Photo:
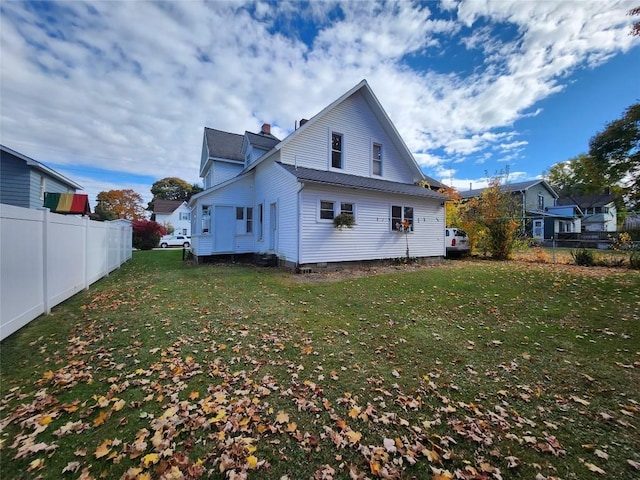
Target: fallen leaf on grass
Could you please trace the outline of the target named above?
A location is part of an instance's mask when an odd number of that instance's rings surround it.
[[[597,466],[591,463],[587,462],[586,461],[584,465],[591,471],[595,473],[598,473],[603,475],[607,473],[604,470]]]
[[[581,398],[574,395],[573,394],[570,398],[575,402],[583,405],[586,406],[591,405],[589,404],[591,403],[586,400]]]
[[[640,462],[632,461],[634,460],[627,459],[627,463],[637,470],[640,470]]]

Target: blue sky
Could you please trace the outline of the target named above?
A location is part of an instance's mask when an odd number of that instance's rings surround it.
[[[632,18],[625,14],[638,2],[593,0],[533,1],[526,0],[415,2],[202,2],[195,0],[179,2],[0,2],[0,143],[48,165],[84,186],[93,204],[98,191],[131,187],[149,201],[151,183],[163,177],[176,176],[197,184],[203,130],[205,126],[234,132],[257,131],[262,123],[272,123],[272,131],[282,139],[292,131],[296,120],[311,117],[362,79],[366,79],[426,174],[460,189],[483,187],[487,175],[508,168],[512,182],[538,178],[549,166],[587,151],[589,139],[633,103],[640,101],[640,39],[629,36]]]

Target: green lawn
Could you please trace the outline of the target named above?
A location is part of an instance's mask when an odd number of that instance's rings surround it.
[[[135,252],[132,260],[103,280],[54,309],[52,316],[39,318],[0,344],[0,478],[88,479],[203,478],[333,479],[390,478],[546,479],[639,478],[640,474],[640,272],[626,269],[582,268],[565,265],[465,260],[429,267],[412,266],[327,275],[301,275],[244,265],[191,265],[181,262],[181,250]]]

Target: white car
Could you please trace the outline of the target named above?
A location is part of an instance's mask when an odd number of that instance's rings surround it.
[[[445,244],[447,257],[456,255],[460,256],[470,254],[470,245],[468,236],[462,229],[451,227],[447,227],[445,230]]]
[[[162,248],[172,247],[176,246],[180,246],[186,248],[190,247],[190,236],[180,235],[168,235],[162,237],[158,245]]]

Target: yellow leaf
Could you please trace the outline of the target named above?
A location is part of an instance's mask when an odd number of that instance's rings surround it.
[[[121,399],[114,403],[113,407],[112,405],[112,410],[115,411],[120,411],[126,404],[125,400]]]
[[[255,469],[257,466],[258,461],[256,457],[252,455],[247,458],[247,462],[249,469]]]
[[[44,371],[43,378],[47,380],[52,380],[50,379],[54,378],[54,372],[53,372],[50,370],[49,370],[45,372]]]
[[[376,461],[370,461],[370,465],[371,473],[374,475],[379,475],[381,471],[381,466],[380,462]]]
[[[96,427],[101,425],[109,418],[110,412],[108,411],[103,411],[99,413],[99,414],[93,422],[93,425]]]
[[[145,468],[148,468],[150,465],[155,464],[159,461],[159,455],[155,453],[151,453],[144,456],[142,460],[143,464]]]
[[[210,421],[212,423],[216,423],[226,419],[227,417],[226,409],[222,408],[220,409],[219,409],[215,417],[211,418]]]
[[[349,416],[354,419],[357,418],[360,413],[361,409],[360,407],[353,407],[349,412]]]
[[[102,444],[98,447],[94,453],[95,457],[97,458],[101,458],[107,455],[108,455],[111,450],[112,440],[106,439],[108,440],[104,440]]]
[[[350,430],[346,432],[345,433],[350,443],[354,444],[358,442],[361,439],[362,435],[360,432],[356,432],[352,430]]]
[[[285,412],[280,410],[276,417],[276,422],[281,424],[288,423],[289,421],[289,415]]]
[[[199,398],[199,392],[197,391],[192,391],[189,396],[189,397],[191,400],[195,400],[195,399]]]
[[[40,419],[38,423],[43,426],[48,424],[51,423],[52,419],[53,418],[49,415],[46,416],[41,418]]]
[[[42,469],[44,465],[45,460],[41,458],[39,459],[33,460],[32,463],[31,461],[27,470],[30,471]]]
[[[297,428],[297,424],[294,422],[287,424],[286,431],[289,432],[295,432]]]

